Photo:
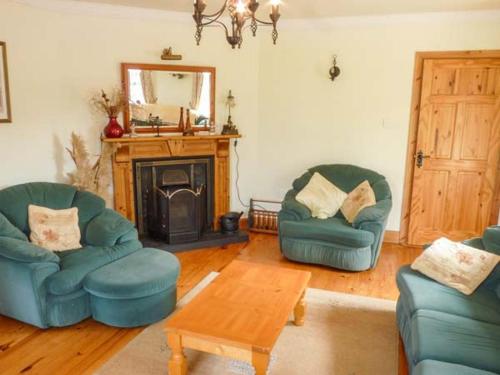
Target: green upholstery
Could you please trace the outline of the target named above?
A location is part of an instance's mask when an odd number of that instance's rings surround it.
[[[60,253],[61,261],[60,263],[61,271],[49,277],[46,282],[46,286],[49,292],[55,295],[63,295],[73,292],[82,288],[85,277],[91,272],[130,254],[131,254],[141,247],[140,241],[130,241],[124,244],[106,247],[87,246],[78,250],[66,253]]]
[[[64,209],[71,208],[77,190],[73,187],[68,185],[47,183],[28,183],[11,187],[0,191],[0,212],[15,226],[29,236],[28,207],[31,204],[46,207],[53,209]]]
[[[85,235],[85,240],[89,245],[100,246],[111,246],[117,243],[120,243],[120,238],[127,235],[131,232],[136,234],[133,224],[128,221],[123,220],[122,216],[112,210],[106,209],[89,223]]]
[[[355,248],[359,248],[368,247],[374,243],[374,237],[373,232],[356,229],[343,219],[334,217],[324,220],[315,218],[299,221],[292,221],[284,223],[282,227],[282,235],[289,238],[306,239],[334,243],[348,247]]]
[[[20,230],[12,224],[10,222],[4,215],[0,213],[0,236],[3,237],[21,240],[26,242],[27,238],[26,235]]]
[[[93,309],[91,296],[84,288],[85,281],[89,274],[106,267],[116,262],[115,270],[128,282],[128,276],[134,275],[136,283],[142,282],[145,300],[151,297],[147,305],[152,310],[144,314],[138,311],[134,300],[128,304],[124,301],[119,307],[124,311],[96,309],[101,314],[113,314],[120,326],[133,326],[139,322],[146,322],[145,316],[159,320],[171,312],[175,303],[175,289],[179,268],[178,260],[171,255],[163,252],[156,257],[146,255],[154,250],[144,252],[134,225],[114,211],[107,209],[102,199],[88,192],[81,192],[68,185],[48,183],[31,183],[11,187],[0,191],[0,314],[5,315],[44,328],[52,326],[59,327],[74,324],[92,315]],[[59,210],[78,206],[82,248],[63,252],[51,252],[29,243],[28,207],[30,203]],[[130,256],[128,271],[124,274],[119,261]],[[163,285],[161,302],[157,289],[158,285]],[[134,264],[142,265],[134,270]]]
[[[500,372],[500,325],[489,323],[431,310],[418,310],[411,316],[410,328],[412,332],[411,339],[411,355],[415,364],[426,359],[431,359],[446,362],[455,362],[459,359],[459,363],[471,367],[494,372]]]
[[[95,319],[107,324],[117,326],[139,326],[152,323],[171,313],[175,307],[176,297],[176,281],[179,275],[179,262],[174,255],[160,250],[146,248],[96,270],[90,273],[85,279],[84,288],[91,296],[92,313]]]
[[[476,369],[466,366],[443,362],[431,360],[425,360],[418,363],[414,370],[413,375],[496,375],[495,373],[487,371]]]
[[[486,287],[484,283],[470,296],[464,294],[453,288],[440,284],[416,271],[412,270],[409,266],[405,266],[398,271],[397,280],[397,284],[400,291],[400,298],[404,300],[406,305],[411,315],[419,310],[431,310],[448,313],[473,319],[482,321],[495,323],[500,325],[500,299],[496,298],[495,291]]]
[[[16,238],[0,237],[0,256],[15,261],[25,263],[35,263],[40,262],[59,263],[59,258],[55,253],[39,247],[24,240],[20,240]]]
[[[373,171],[355,166],[349,165],[321,165],[310,169],[304,174],[293,182],[293,189],[287,193],[282,203],[282,208],[279,214],[279,229],[280,247],[284,256],[291,260],[307,263],[319,264],[354,271],[361,271],[374,267],[378,259],[388,216],[392,207],[391,192],[388,184],[383,176]],[[352,224],[348,223],[340,211],[332,218],[324,220],[312,218],[310,210],[295,199],[296,195],[306,186],[312,176],[316,171],[347,193],[351,191],[365,180],[369,182],[375,194],[377,202],[375,206],[365,208],[361,211]]]
[[[397,317],[400,333],[403,340],[411,374],[415,375],[440,374],[465,374],[476,375],[500,373],[500,301],[497,291],[500,285],[500,264],[495,269],[473,294],[467,296],[454,289],[438,283],[405,265],[398,273],[397,282],[400,294],[397,306]],[[499,227],[486,228],[483,238],[475,238],[465,241],[467,245],[494,252],[498,251],[494,244],[500,244],[500,234]]]

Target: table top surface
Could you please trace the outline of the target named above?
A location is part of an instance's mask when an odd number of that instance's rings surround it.
[[[214,342],[266,353],[270,352],[299,300],[306,289],[311,276],[309,272],[249,262],[235,260],[229,265],[206,287],[185,306],[171,316],[167,321],[165,328],[166,332],[200,338]]]

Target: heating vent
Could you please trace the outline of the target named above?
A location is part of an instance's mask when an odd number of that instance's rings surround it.
[[[249,216],[248,220],[249,230],[255,232],[267,233],[274,234],[278,234],[278,213],[281,206],[281,201],[264,200],[250,199],[250,205]]]

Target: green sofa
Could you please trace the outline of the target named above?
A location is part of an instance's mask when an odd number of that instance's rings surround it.
[[[400,293],[397,305],[397,316],[400,333],[403,340],[410,373],[414,375],[491,375],[500,373],[500,264],[472,295],[467,296],[452,288],[442,285],[405,265],[398,273],[397,282]],[[482,238],[475,238],[464,242],[470,246],[500,254],[500,226],[486,228]]]
[[[391,193],[388,183],[382,175],[370,170],[351,165],[337,165],[321,165],[310,169],[304,174],[293,182],[293,188],[286,195],[279,213],[279,237],[281,252],[287,258],[294,261],[324,265],[336,268],[353,271],[361,271],[369,269],[375,266],[379,256],[388,216],[392,206]],[[365,180],[369,182],[375,194],[377,201],[376,205],[363,209],[352,224],[348,223],[340,211],[334,217],[324,220],[313,218],[309,209],[294,198],[307,184],[315,172],[319,173],[341,189],[348,193]]]
[[[43,328],[54,326],[58,327],[71,325],[91,316],[106,324],[123,327],[130,327],[148,324],[166,317],[176,306],[176,283],[179,273],[179,263],[176,257],[164,251],[143,248],[134,225],[113,210],[106,209],[104,201],[91,193],[79,191],[68,185],[48,183],[31,183],[11,187],[0,191],[0,314]],[[52,252],[29,243],[28,204],[33,204],[54,209],[78,208],[82,248],[63,252]]]

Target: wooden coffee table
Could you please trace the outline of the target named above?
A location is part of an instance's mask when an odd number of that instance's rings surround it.
[[[240,261],[233,261],[228,267],[190,302],[169,318],[166,324],[167,341],[172,353],[168,365],[169,375],[187,375],[187,363],[183,349],[188,348],[250,362],[255,368],[257,375],[266,375],[271,352],[280,334],[292,312],[294,313],[294,323],[299,326],[304,324],[306,305],[304,299],[305,292],[311,276],[309,272],[271,266],[263,264]]]

